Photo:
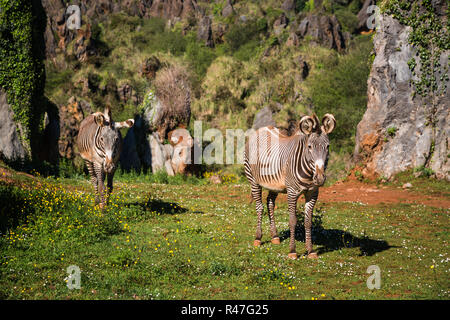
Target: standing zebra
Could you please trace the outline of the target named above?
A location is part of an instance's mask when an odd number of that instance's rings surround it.
[[[103,113],[97,112],[90,115],[82,121],[77,138],[78,149],[87,166],[91,179],[92,184],[94,185],[96,197],[96,202],[102,209],[106,204],[104,194],[104,184],[105,176],[107,176],[107,199],[113,188],[113,178],[122,147],[122,137],[119,129],[126,127],[129,128],[134,125],[134,119],[129,119],[123,122],[114,122],[112,119],[110,108],[106,107]]]
[[[274,213],[275,200],[279,192],[287,194],[289,217],[290,239],[290,250],[288,257],[294,259],[298,259],[295,247],[296,208],[297,200],[301,194],[305,194],[305,243],[309,258],[316,258],[317,254],[312,251],[311,232],[311,220],[314,206],[318,197],[318,190],[325,182],[325,170],[327,165],[329,149],[329,143],[328,134],[332,132],[336,125],[336,121],[333,115],[327,114],[323,117],[321,125],[315,113],[313,116],[304,116],[299,123],[299,131],[290,137],[283,135],[275,127],[264,127],[259,129],[250,136],[246,144],[244,159],[245,174],[251,185],[252,198],[255,200],[258,219],[256,234],[255,246],[260,246],[262,235],[261,221],[263,212],[262,193],[262,187],[269,190],[267,201],[272,241],[275,245],[280,243],[275,224]]]

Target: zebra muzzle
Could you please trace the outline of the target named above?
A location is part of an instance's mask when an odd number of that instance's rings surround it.
[[[319,166],[315,165],[315,172],[313,178],[313,183],[317,186],[321,186],[325,183],[326,179],[325,173],[324,172],[324,168]]]
[[[113,170],[115,166],[114,167],[114,162],[112,160],[106,159],[104,164],[104,168],[107,173],[109,173]]]

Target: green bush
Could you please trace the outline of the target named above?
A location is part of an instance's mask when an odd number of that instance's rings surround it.
[[[354,33],[357,29],[359,21],[356,15],[352,13],[349,9],[340,9],[336,11],[335,10],[335,15],[342,27],[342,30],[347,32]]]
[[[324,68],[318,73],[307,79],[311,92],[310,92],[314,107],[315,112],[320,116],[326,113],[333,113],[337,121],[337,125],[334,131],[330,136],[333,145],[337,148],[336,151],[342,148],[351,153],[354,145],[354,136],[356,132],[356,127],[366,109],[367,99],[367,80],[370,70],[369,58],[372,48],[372,44],[370,36],[362,36],[357,38],[347,54],[339,56],[337,64],[331,64]]]
[[[259,35],[267,29],[267,25],[266,20],[261,19],[259,20],[252,20],[245,23],[231,25],[229,30],[225,35],[225,40],[229,45],[232,51],[233,52],[237,51],[240,47],[252,40],[258,39]]]

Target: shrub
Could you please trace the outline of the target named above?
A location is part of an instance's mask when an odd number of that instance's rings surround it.
[[[339,56],[337,63],[328,65],[317,73],[308,77],[307,82],[310,87],[310,96],[313,102],[315,112],[320,116],[326,113],[333,113],[337,121],[337,125],[334,131],[330,136],[333,145],[337,147],[336,151],[343,148],[349,152],[353,150],[356,127],[366,109],[367,99],[367,80],[370,69],[369,58],[372,47],[372,43],[369,36],[363,36],[358,38],[350,49],[348,54]]]

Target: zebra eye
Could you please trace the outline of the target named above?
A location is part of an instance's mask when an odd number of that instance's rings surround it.
[[[308,145],[308,149],[311,150],[312,148],[312,146],[310,145]]]

